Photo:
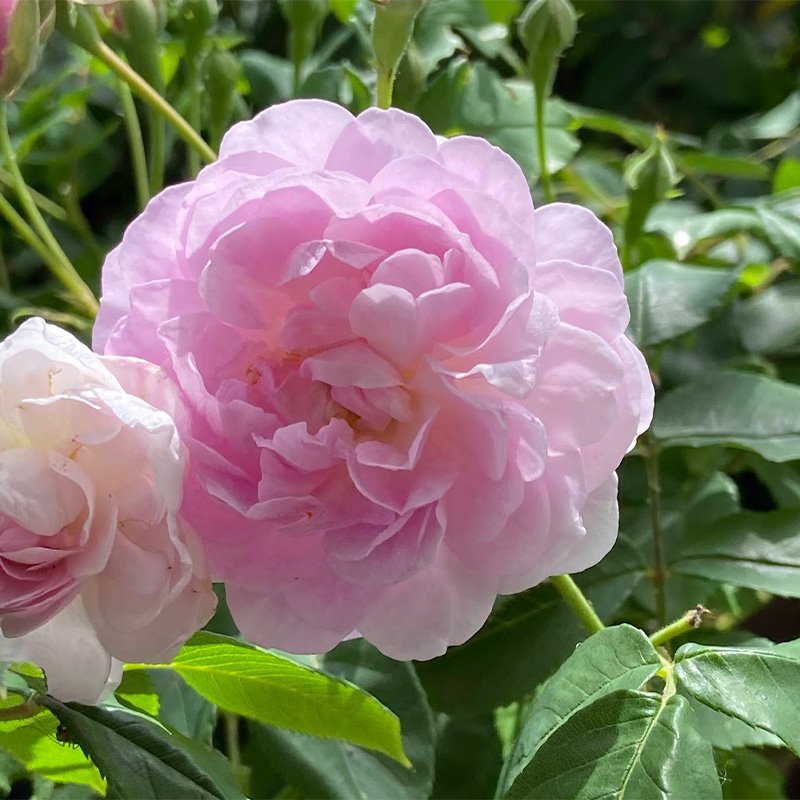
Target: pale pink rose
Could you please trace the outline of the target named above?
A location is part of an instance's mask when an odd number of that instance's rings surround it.
[[[214,610],[215,598],[196,537],[179,517],[186,456],[168,409],[171,383],[161,369],[138,359],[99,357],[67,333],[38,319],[29,320],[0,345],[0,630],[5,638],[0,650],[18,652],[18,659],[34,658],[46,668],[51,691],[66,699],[86,699],[99,697],[113,670],[113,661],[168,661],[183,641],[206,622]]]
[[[153,200],[105,263],[103,303],[95,330],[95,346],[106,353],[139,355],[163,366],[178,382],[187,411],[184,434],[192,455],[186,511],[204,542],[215,577],[225,580],[231,610],[244,635],[262,644],[298,652],[323,652],[356,630],[390,657],[428,659],[471,636],[485,620],[497,594],[523,590],[555,574],[584,570],[603,557],[617,537],[616,466],[651,418],[653,389],[644,360],[624,334],[629,319],[621,269],[610,231],[591,213],[575,205],[553,204],[534,212],[526,179],[512,159],[480,138],[438,139],[418,118],[399,111],[371,109],[355,118],[341,106],[303,99],[271,108],[226,134],[219,159],[193,182],[170,188]]]
[[[82,600],[79,595],[68,606],[42,625],[21,637],[10,639],[0,637],[0,661],[33,662],[44,669],[47,680],[47,689],[50,694],[66,701],[73,701],[92,704],[103,700],[115,690],[122,678],[122,662],[112,657],[101,643],[84,607]]]

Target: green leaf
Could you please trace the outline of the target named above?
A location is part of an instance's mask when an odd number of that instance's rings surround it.
[[[773,286],[738,304],[735,309],[735,318],[743,346],[750,353],[773,353],[798,345],[800,341],[800,325],[798,325],[798,309],[800,309],[800,280],[790,279]]]
[[[324,738],[339,739],[384,753],[403,764],[409,763],[403,752],[398,718],[369,694],[351,684],[300,665],[288,659],[224,636],[201,631],[186,644],[171,664],[162,668],[175,670],[198,693],[224,710],[293,731],[311,734]],[[136,667],[153,669],[152,665],[136,665]]]
[[[753,727],[740,720],[709,708],[690,697],[688,697],[693,710],[693,725],[702,738],[706,740],[715,748],[726,750],[749,747],[782,747],[784,743],[780,739],[767,731]]]
[[[739,750],[735,752],[722,754],[718,758],[718,768],[722,776],[722,792],[724,800],[743,800],[783,800],[786,796],[784,789],[785,777],[775,764],[767,758],[757,753],[745,750]]]
[[[0,747],[15,758],[27,771],[58,782],[82,784],[104,795],[106,784],[98,769],[79,748],[74,748],[58,741],[56,734],[59,724],[58,718],[42,707],[34,715],[20,719],[0,721]],[[15,699],[9,703],[19,702]]]
[[[741,132],[745,135],[755,139],[776,139],[792,134],[800,124],[800,92],[793,92],[782,102],[762,115],[748,120],[739,126]]]
[[[674,670],[681,689],[701,703],[753,726],[774,734],[796,753],[800,753],[800,698],[797,693],[797,687],[800,683],[800,661],[793,654],[779,648],[765,649],[726,647],[708,647],[687,643],[676,652]]]
[[[171,739],[184,750],[188,752],[192,759],[213,781],[222,792],[226,800],[245,800],[235,775],[231,762],[220,752],[204,742],[185,736],[174,730],[170,730]]]
[[[655,205],[663,200],[679,180],[673,159],[664,134],[658,131],[646,151],[632,155],[626,161],[624,167],[624,178],[628,193],[628,208],[624,224],[623,235],[626,248],[634,244],[641,234],[651,210]]]
[[[625,289],[631,308],[631,318],[628,333],[639,346],[650,346],[673,338],[697,327],[707,321],[715,309],[719,307],[735,278],[732,270],[699,267],[665,260],[651,260],[625,276]]]
[[[463,133],[482,136],[505,151],[520,165],[531,183],[539,176],[538,156],[536,151],[534,98],[532,84],[521,80],[504,81],[486,65],[480,62],[473,64],[463,59],[457,59],[432,82],[420,99],[416,111],[438,133],[450,136]],[[577,139],[564,129],[569,118],[556,103],[549,103],[546,114],[546,134],[549,172],[554,173],[570,162],[580,145]]]
[[[800,597],[800,511],[781,510],[769,512],[744,512],[699,529],[686,540],[679,556],[671,565],[671,571],[765,591],[786,596]]]
[[[217,718],[217,709],[187,684],[181,676],[171,671],[155,669],[146,673],[158,694],[159,700],[159,709],[158,718],[162,724],[186,737],[210,744]],[[138,673],[138,669],[125,673]]]
[[[152,682],[146,672],[137,670],[131,670],[123,673],[123,679],[115,693],[117,700],[123,705],[141,713],[157,718],[159,711],[159,697]]]
[[[38,701],[56,716],[69,735],[91,758],[108,782],[108,797],[136,800],[159,800],[163,798],[185,798],[193,800],[226,799],[224,795],[208,774],[197,765],[167,732],[143,717],[109,708],[71,703],[65,704],[49,696],[39,696]]]
[[[19,762],[0,748],[0,791],[3,797],[8,797],[11,791],[13,783],[18,779],[25,776],[25,770]]]
[[[800,261],[800,221],[794,215],[779,208],[762,205],[759,205],[754,209],[763,235],[776,251],[778,255],[796,262]]]
[[[794,463],[775,464],[753,456],[750,462],[750,466],[759,478],[766,486],[779,508],[800,508],[800,464]]]
[[[765,180],[769,178],[770,172],[766,164],[753,161],[743,156],[733,156],[701,151],[682,152],[677,158],[678,167],[683,172],[692,174],[709,175],[756,180]]]
[[[662,662],[656,650],[642,631],[627,625],[608,628],[595,634],[585,641],[542,688],[530,708],[527,718],[504,771],[503,782],[506,791],[514,795],[517,781],[526,784],[526,772],[539,768],[531,765],[550,737],[576,713],[602,696],[621,689],[638,689],[662,667]]]
[[[793,158],[786,158],[778,165],[773,178],[773,191],[776,195],[781,192],[800,187],[800,160]]]
[[[651,432],[665,446],[679,446],[700,447],[712,445],[723,445],[751,450],[768,460],[781,462],[800,458],[800,387],[782,381],[751,373],[721,371],[665,394],[657,406]]]
[[[320,798],[416,798],[429,796],[433,780],[434,738],[433,722],[424,692],[411,664],[392,660],[384,656],[364,640],[343,643],[324,657],[323,666],[325,671],[361,687],[398,714],[403,734],[403,747],[413,766],[409,770],[383,755],[363,750],[345,742],[326,741],[269,726],[261,726],[251,729],[274,768],[292,785],[309,797]]]
[[[555,589],[548,583],[502,600],[482,629],[463,645],[450,648],[443,657],[416,664],[433,708],[456,715],[471,715],[483,713],[522,697],[551,675],[585,637],[585,629]],[[624,540],[619,540],[614,549],[599,565],[575,577],[602,619],[611,617],[633,591],[648,569],[639,552]]]
[[[436,775],[432,797],[436,800],[451,798],[455,800],[480,800],[493,797],[502,765],[502,746],[494,722],[494,715],[486,715],[472,719],[442,718],[436,740]],[[465,754],[470,758],[465,770]]]
[[[696,797],[711,800],[722,797],[710,745],[698,736],[691,724],[691,710],[685,698],[674,695],[667,700],[656,694],[622,689],[605,695],[577,711],[552,733],[505,796],[509,798],[540,798],[544,800],[600,800],[608,797],[617,800],[661,800]]]
[[[347,25],[355,11],[358,0],[329,0],[329,6],[331,11],[337,19],[343,25]]]

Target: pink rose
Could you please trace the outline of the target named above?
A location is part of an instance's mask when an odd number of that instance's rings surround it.
[[[171,385],[163,371],[138,359],[100,358],[66,332],[32,318],[0,345],[0,626],[3,652],[16,649],[17,659],[34,658],[46,669],[52,690],[66,699],[91,699],[98,695],[113,668],[113,658],[125,661],[167,661],[186,638],[203,625],[214,611],[215,599],[195,537],[178,517],[186,457],[171,416],[150,403],[168,407]]]
[[[611,234],[588,210],[557,203],[534,212],[526,179],[511,158],[479,138],[437,138],[418,118],[396,110],[369,110],[357,117],[329,102],[301,100],[275,106],[228,132],[219,159],[193,182],[174,187],[155,198],[105,262],[103,304],[95,330],[95,346],[106,353],[138,355],[164,366],[179,384],[187,413],[184,434],[192,455],[186,513],[200,532],[215,576],[226,581],[230,608],[244,635],[263,644],[297,652],[322,652],[357,631],[394,659],[429,658],[470,637],[486,619],[497,594],[523,590],[557,573],[581,571],[600,560],[618,533],[615,467],[651,418],[653,388],[642,356],[623,334],[629,320],[621,269]]]

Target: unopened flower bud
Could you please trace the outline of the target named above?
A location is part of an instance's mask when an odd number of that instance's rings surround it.
[[[550,91],[560,56],[572,43],[576,34],[577,20],[576,14],[569,0],[531,0],[518,22],[518,34],[528,53],[528,69],[536,91],[547,95]]]
[[[328,5],[327,0],[280,0],[281,11],[289,26],[288,48],[290,57],[295,67],[295,84],[299,83],[300,67],[313,51],[321,28],[328,11]]]
[[[416,16],[428,0],[373,0],[375,7],[375,16],[372,29],[372,42],[379,72],[389,75],[394,74],[411,37]]]
[[[668,147],[664,133],[659,130],[648,148],[645,152],[631,156],[625,165],[624,178],[628,191],[629,207],[625,227],[625,242],[632,244],[640,235],[651,209],[659,202],[663,200],[669,191],[676,185],[678,178],[676,168]]]
[[[35,66],[40,47],[46,40],[52,30],[55,10],[55,0],[0,0],[0,96],[6,98],[12,95],[28,76]]]
[[[219,12],[218,0],[182,0],[178,7],[178,19],[183,33],[186,39],[187,51],[199,52],[208,36],[208,32],[216,22]]]

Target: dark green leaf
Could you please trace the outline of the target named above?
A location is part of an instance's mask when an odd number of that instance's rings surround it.
[[[752,353],[771,353],[800,344],[800,327],[798,311],[800,307],[800,280],[791,279],[773,286],[738,305],[735,312],[736,323],[745,349]]]
[[[800,726],[796,723],[800,717],[800,699],[796,690],[800,682],[800,663],[795,654],[783,652],[778,648],[768,649],[708,647],[688,643],[679,649],[675,657],[675,674],[681,688],[697,700],[715,710],[736,718],[754,727],[771,732],[797,753],[800,753]]]
[[[176,731],[170,730],[171,739],[189,754],[194,762],[208,775],[222,792],[226,800],[244,800],[241,789],[234,774],[232,764],[222,753],[205,743],[183,735]]]
[[[625,276],[625,288],[631,308],[631,321],[627,333],[641,346],[649,346],[668,340],[693,329],[705,322],[719,305],[735,279],[734,273],[730,270],[698,267],[665,260],[652,260]]]
[[[504,771],[503,782],[506,791],[514,795],[517,781],[526,782],[525,775],[539,752],[547,742],[574,714],[603,695],[622,689],[638,689],[663,666],[656,650],[642,631],[627,625],[604,629],[583,642],[539,692],[530,708],[527,718]]]
[[[784,789],[785,777],[775,764],[765,757],[757,753],[745,750],[739,750],[735,752],[721,754],[718,758],[718,768],[722,776],[722,792],[724,800],[783,800],[786,796]]]
[[[678,558],[671,564],[671,570],[686,575],[691,575],[788,596],[800,596],[800,511],[783,510],[771,512],[745,512],[719,521],[707,527],[698,529],[693,536],[687,539]]]
[[[724,445],[751,450],[770,461],[786,461],[800,458],[800,388],[788,383],[752,373],[722,371],[664,395],[657,407],[652,428],[652,434],[666,446],[680,446],[699,447],[713,445]]]
[[[506,797],[554,800],[600,800],[613,797],[617,800],[666,800],[670,798],[701,798],[708,800],[722,797],[710,745],[702,740],[691,725],[691,710],[685,698],[675,695],[667,700],[656,694],[627,690],[619,690],[605,695],[579,710],[552,734],[518,778]]]
[[[432,797],[436,800],[480,800],[493,796],[502,764],[502,747],[495,727],[493,714],[471,719],[446,718],[443,714],[436,743],[436,775]],[[466,760],[468,756],[468,769]]]
[[[765,180],[769,178],[770,171],[766,164],[754,161],[742,156],[733,156],[700,151],[694,152],[682,152],[677,159],[678,166],[683,172],[757,180]]]
[[[216,708],[191,687],[179,674],[163,670],[153,670],[146,673],[150,679],[158,694],[159,700],[158,718],[163,724],[187,737],[210,744],[217,717]]]
[[[690,697],[689,700],[693,710],[693,724],[698,733],[715,748],[726,750],[749,747],[783,747],[782,741],[772,733],[752,726],[738,719],[712,709]]]
[[[164,798],[185,798],[193,800],[206,800],[210,798],[225,800],[225,796],[209,775],[198,766],[175,742],[166,731],[138,716],[112,709],[75,703],[65,704],[49,696],[40,696],[38,701],[56,716],[69,735],[91,758],[108,782],[108,797],[136,800],[160,800]]]

